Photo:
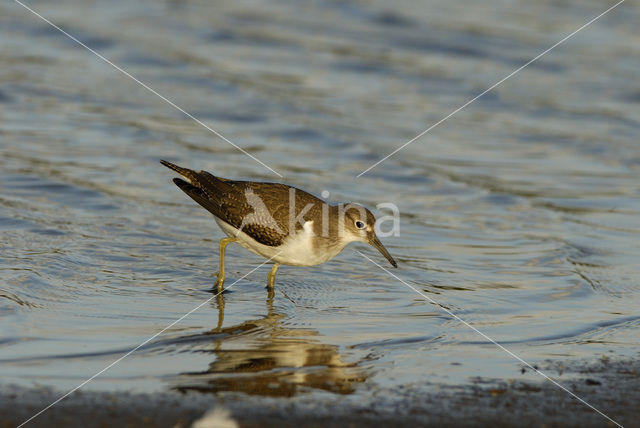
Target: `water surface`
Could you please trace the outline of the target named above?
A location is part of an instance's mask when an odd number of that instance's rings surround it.
[[[465,384],[476,379],[539,379],[537,374],[521,371],[522,364],[442,310],[447,308],[530,363],[553,368],[548,373],[562,382],[565,362],[637,357],[639,340],[640,152],[637,133],[640,114],[638,8],[627,2],[362,177],[357,174],[608,7],[604,2],[479,2],[463,1],[399,2],[391,9],[386,2],[243,2],[213,5],[203,1],[28,3],[32,7],[285,176],[283,181],[317,194],[327,189],[333,201],[357,201],[370,207],[393,201],[401,210],[401,235],[382,239],[400,265],[393,273],[440,304],[430,302],[352,250],[359,249],[380,263],[386,263],[374,249],[352,245],[333,261],[314,268],[281,267],[273,297],[265,289],[268,265],[257,269],[218,300],[209,292],[217,266],[217,241],[222,235],[210,216],[172,185],[172,174],[157,162],[162,158],[227,177],[275,181],[278,177],[14,3],[0,4],[0,298],[0,375],[4,383],[72,388],[203,302],[207,303],[84,387],[96,390],[238,392],[280,397],[308,394],[359,395],[359,400],[375,400],[375,389]],[[228,284],[254,269],[262,260],[238,247],[228,247]]]

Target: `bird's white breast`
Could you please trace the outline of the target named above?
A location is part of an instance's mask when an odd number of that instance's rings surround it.
[[[287,236],[281,245],[277,247],[268,246],[260,243],[242,231],[237,229],[225,222],[216,218],[216,220],[221,229],[230,237],[235,237],[239,245],[257,254],[281,264],[301,266],[313,266],[324,262],[334,257],[343,249],[337,247],[334,251],[322,252],[315,251],[313,243],[314,242],[313,221],[304,222],[303,229],[294,235]]]

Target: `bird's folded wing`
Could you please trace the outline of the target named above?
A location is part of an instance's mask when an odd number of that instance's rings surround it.
[[[242,231],[264,245],[273,246],[279,246],[286,236],[288,228],[279,227],[278,223],[272,220],[273,225],[267,219],[272,217],[268,210],[252,201],[247,201],[247,195],[252,195],[251,182],[235,181],[219,178],[205,171],[197,172],[162,160],[162,164],[184,176],[189,182],[179,178],[173,178],[174,183],[191,198],[221,220]]]

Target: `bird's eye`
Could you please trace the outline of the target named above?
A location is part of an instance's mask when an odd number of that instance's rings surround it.
[[[360,229],[364,229],[366,227],[365,223],[359,220],[358,219],[355,223],[356,228]]]

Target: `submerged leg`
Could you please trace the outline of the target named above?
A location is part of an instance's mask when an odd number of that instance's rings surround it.
[[[269,290],[273,290],[275,280],[276,272],[280,264],[276,263],[275,263],[270,271],[268,275],[268,286]]]
[[[223,290],[223,286],[225,279],[225,272],[224,261],[225,249],[228,244],[236,241],[236,238],[228,237],[220,240],[219,247],[219,253],[220,251],[219,260],[219,270],[217,273],[217,278],[214,284],[214,288],[216,285],[220,294]]]

